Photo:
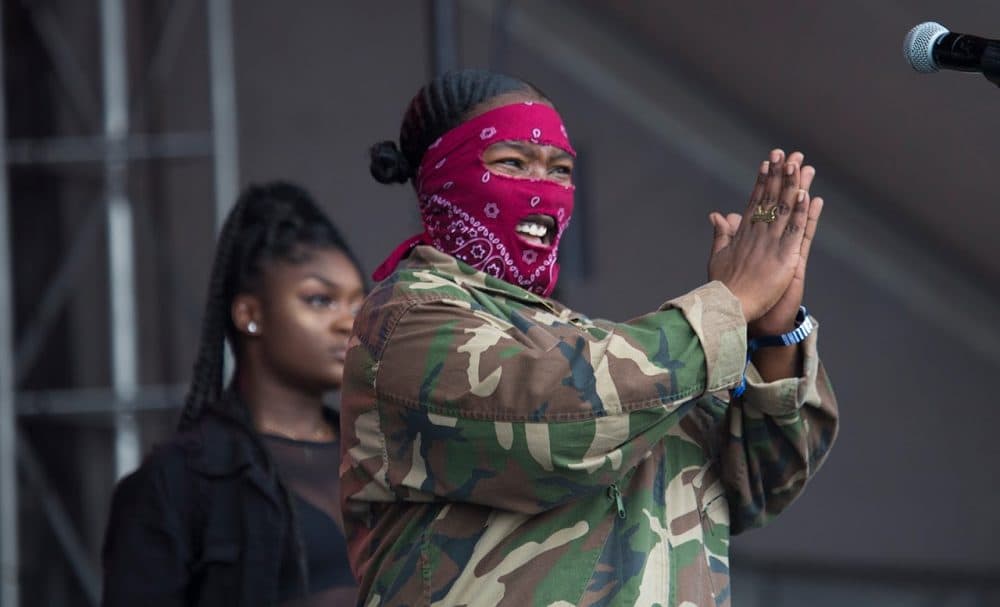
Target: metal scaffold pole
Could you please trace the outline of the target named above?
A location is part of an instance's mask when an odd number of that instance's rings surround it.
[[[220,228],[230,208],[235,202],[238,187],[237,130],[233,49],[232,16],[230,0],[211,0],[208,5],[208,25],[211,80],[211,93],[214,161],[215,167],[216,229]]]
[[[207,9],[210,63],[210,74],[215,192],[215,227],[217,233],[221,228],[226,216],[236,199],[238,186],[237,133],[232,16],[230,0],[210,0]],[[234,367],[233,353],[224,347],[224,378],[229,378]]]
[[[18,531],[17,526],[18,504],[16,466],[16,430],[13,331],[14,314],[13,310],[11,256],[12,248],[10,240],[6,145],[6,118],[5,91],[0,80],[0,607],[16,607],[19,603]],[[2,10],[0,13],[0,74],[4,74],[3,29]]]
[[[128,157],[127,144],[129,126],[124,5],[122,0],[101,0],[101,23],[104,105],[104,134],[107,142],[105,168],[109,281],[111,305],[112,382],[118,408],[115,418],[115,474],[119,478],[138,467],[140,452],[137,423],[131,409],[138,387],[138,360],[134,264],[133,213],[127,192]]]

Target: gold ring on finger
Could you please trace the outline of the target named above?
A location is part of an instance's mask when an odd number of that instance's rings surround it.
[[[756,211],[752,214],[751,219],[752,223],[762,222],[770,224],[777,220],[778,213],[778,209],[777,205],[771,207],[765,210],[762,205],[758,205]]]

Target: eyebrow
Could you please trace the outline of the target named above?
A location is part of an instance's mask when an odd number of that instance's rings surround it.
[[[533,155],[534,150],[532,146],[523,142],[514,140],[507,140],[496,143],[499,145],[503,145],[514,149],[526,155]],[[556,149],[552,156],[552,160],[562,160],[567,159],[572,160],[575,158],[564,150],[555,146],[549,146]]]
[[[340,288],[340,285],[321,275],[316,273],[309,273],[306,277],[306,279],[314,279],[320,282],[329,287],[334,288]]]
[[[497,142],[499,144],[511,148],[513,148],[527,155],[533,152],[532,148],[528,145],[522,142],[511,140]]]
[[[317,273],[310,273],[306,275],[305,279],[313,279],[319,281],[327,287],[340,292],[347,290],[345,286]],[[363,286],[357,291],[363,294],[364,289]]]
[[[572,160],[576,160],[573,156],[567,152],[557,147],[557,151],[553,155],[553,159],[558,160],[566,160],[564,159]]]

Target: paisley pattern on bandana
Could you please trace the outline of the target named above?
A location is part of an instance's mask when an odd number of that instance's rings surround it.
[[[558,278],[557,247],[572,215],[574,187],[542,179],[520,179],[490,172],[481,159],[488,146],[501,141],[522,141],[557,147],[575,156],[559,114],[552,108],[540,103],[516,103],[489,111],[452,129],[428,148],[417,172],[416,185],[425,232],[401,244],[374,274],[376,280],[385,279],[416,244],[429,244],[483,272],[540,295],[550,296]],[[549,245],[537,245],[521,239],[515,231],[517,225],[530,215],[547,215],[555,222],[556,228]]]

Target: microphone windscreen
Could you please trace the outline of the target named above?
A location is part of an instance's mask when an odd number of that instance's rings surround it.
[[[903,47],[904,56],[913,68],[919,73],[932,73],[938,71],[938,67],[933,58],[933,47],[940,37],[949,33],[948,29],[936,22],[925,22],[916,26],[909,31],[904,40]]]

